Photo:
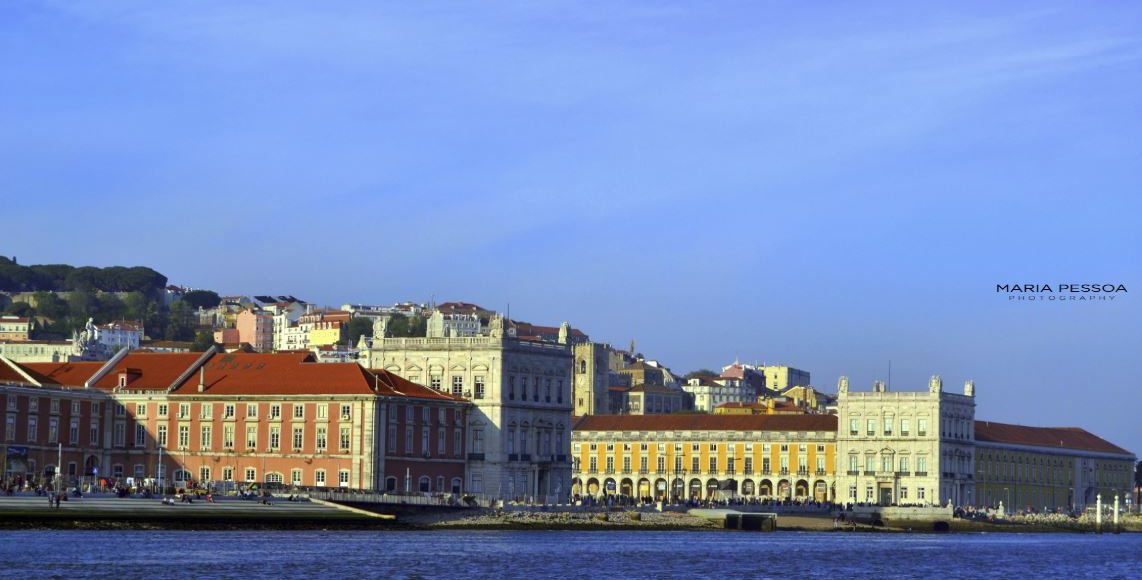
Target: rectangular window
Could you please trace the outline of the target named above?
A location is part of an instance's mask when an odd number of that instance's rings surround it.
[[[926,463],[926,457],[922,456],[917,458],[917,474],[926,474],[927,470]]]
[[[178,449],[185,449],[189,448],[189,425],[182,425],[178,427]]]
[[[429,441],[429,427],[425,425],[422,429],[421,446],[421,451],[426,454],[430,452]]]
[[[900,432],[901,436],[905,436],[905,437],[910,435],[910,418],[902,418],[901,421]]]
[[[892,472],[892,460],[891,456],[883,456],[882,461],[881,470],[884,472]]]
[[[82,412],[80,411],[81,406],[80,401],[74,399],[71,403],[71,415],[78,415]]]
[[[167,417],[168,413],[168,405],[164,403],[160,403],[158,406],[158,415],[161,419]]]
[[[459,397],[463,395],[463,376],[459,375],[453,375],[452,378],[451,395]]]
[[[857,436],[859,427],[858,419],[852,418],[849,426],[850,436]]]
[[[875,455],[866,455],[865,470],[867,472],[875,472]]]
[[[200,448],[204,451],[208,451],[212,449],[212,425],[200,425]]]
[[[709,473],[713,474],[717,472],[717,457],[709,457]]]
[[[866,432],[867,436],[874,436],[875,434],[876,420],[871,418],[867,419],[867,427]]]
[[[58,414],[60,410],[60,403],[59,399],[54,398],[50,400],[50,413],[54,414]]]
[[[859,469],[859,457],[855,454],[849,456],[849,461],[848,470],[851,474],[855,474]]]
[[[762,461],[762,465],[763,473],[772,473],[771,466],[771,461],[769,457],[763,457]]]
[[[316,414],[318,419],[328,419],[328,406],[325,404],[319,404],[315,406]]]
[[[256,404],[246,404],[247,415],[246,413],[247,418],[251,418],[256,419],[258,415],[258,408]]]
[[[230,450],[235,447],[235,426],[232,424],[227,424],[223,426],[223,439],[224,437],[223,446],[224,448]]]
[[[926,418],[918,418],[918,436],[923,437],[927,435],[928,429],[928,422]]]
[[[340,407],[340,411],[341,420],[350,420],[352,417],[352,406],[349,404],[342,404]]]
[[[302,449],[303,445],[304,437],[304,427],[294,427],[293,430],[292,443],[292,447],[294,450],[298,450]]]
[[[323,470],[315,470],[315,485],[319,487],[324,487],[326,484],[326,472]]]
[[[350,474],[349,470],[339,470],[339,487],[349,487]]]
[[[146,444],[146,430],[145,425],[141,424],[136,424],[135,428],[134,445],[136,447],[144,447]]]
[[[925,498],[925,488],[923,487],[919,487],[917,491],[917,499],[922,500],[926,499]]]
[[[549,403],[551,402],[552,388],[552,378],[545,378],[545,397],[544,402]]]
[[[291,469],[291,484],[296,487],[302,486],[303,482],[303,471],[300,469]]]
[[[427,406],[422,408],[422,420],[425,425],[431,424],[431,409]]]
[[[252,450],[257,448],[257,426],[250,425],[246,427],[246,448]]]
[[[351,441],[350,433],[350,427],[340,427],[340,450],[349,450]]]
[[[397,426],[391,423],[388,425],[387,436],[387,441],[386,448],[388,452],[395,452],[397,448],[397,444],[396,440],[397,436]]]
[[[563,380],[559,379],[557,382],[557,403],[562,405],[563,401]]]
[[[269,448],[272,450],[277,450],[280,446],[280,426],[274,425],[270,427],[269,436]]]
[[[204,403],[201,405],[200,414],[202,419],[207,420],[211,420],[213,417],[213,405],[208,403]]]
[[[696,474],[701,472],[700,465],[700,457],[696,456],[692,456],[692,464],[691,471]]]
[[[437,451],[438,455],[444,455],[446,452],[446,429],[442,428],[438,428],[438,447]]]
[[[271,420],[275,419],[279,419],[281,416],[281,405],[276,403],[270,405],[270,418]]]
[[[168,436],[168,429],[166,425],[159,425],[157,433],[157,442],[158,446],[162,447],[166,447],[168,443],[167,434]]]
[[[304,409],[304,405],[300,404],[295,404],[292,406],[293,414],[294,419],[301,419],[305,417]]]
[[[73,444],[78,444],[79,422],[79,418],[73,418],[70,420],[69,431],[69,443]]]
[[[113,436],[113,444],[117,447],[125,447],[125,423],[117,423],[114,425]]]
[[[18,401],[19,395],[9,395],[7,398],[7,410],[14,411],[18,409]]]
[[[508,382],[509,384],[508,396],[509,400],[515,400],[515,395],[516,385],[515,376],[509,376]]]
[[[816,461],[816,470],[817,474],[825,474],[825,457],[817,456]]]
[[[48,441],[50,443],[57,443],[59,438],[59,427],[57,418],[49,418]]]
[[[233,481],[234,477],[234,467],[224,467],[222,471],[222,476],[223,480],[228,482]]]
[[[5,432],[5,441],[10,442],[15,441],[16,425],[16,419],[15,415],[9,415],[6,417]]]
[[[902,456],[899,460],[899,471],[903,473],[907,473],[909,469],[909,460],[907,456]]]
[[[406,424],[404,442],[404,452],[407,454],[411,454],[413,450],[414,440],[414,426]]]
[[[29,412],[39,412],[39,397],[33,396],[29,398]]]
[[[324,452],[327,447],[327,427],[323,426],[317,426],[315,433],[315,447],[318,452]]]
[[[190,419],[190,403],[179,403],[178,418],[181,419]]]
[[[256,469],[252,467],[248,467],[245,471],[245,481],[248,483],[253,483],[257,481]]]
[[[908,499],[908,488],[906,487],[901,487],[900,490],[900,500],[904,500]]]
[[[893,432],[893,428],[894,418],[891,416],[885,416],[883,423],[883,431],[885,436],[891,436]]]
[[[454,455],[459,456],[461,455],[463,447],[462,444],[462,429],[456,428],[454,431],[454,436],[453,449]]]
[[[233,419],[235,416],[235,404],[224,404],[224,419]]]
[[[438,375],[431,375],[430,378],[430,387],[435,390],[440,391],[442,388],[442,377]]]
[[[485,395],[485,377],[481,375],[474,377],[474,399],[483,399]]]

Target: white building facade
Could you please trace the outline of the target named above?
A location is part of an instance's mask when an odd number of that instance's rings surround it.
[[[476,406],[468,421],[468,481],[465,489],[473,493],[509,497],[552,498],[567,494],[570,489],[571,467],[570,453],[572,397],[572,350],[569,344],[520,340],[505,335],[503,318],[497,316],[493,319],[487,336],[460,337],[393,338],[385,336],[385,323],[375,324],[372,341],[362,341],[359,363],[367,368],[384,369],[416,383],[465,398]]]
[[[871,392],[849,392],[847,376],[838,382],[837,483],[837,501],[885,505],[970,505],[975,503],[974,474],[974,422],[975,410],[974,383],[967,381],[963,395],[943,392],[940,376],[932,376],[927,392],[889,392],[883,383],[878,381]]]

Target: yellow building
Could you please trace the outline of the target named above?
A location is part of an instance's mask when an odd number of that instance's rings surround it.
[[[979,505],[997,507],[1001,501],[1007,510],[1082,509],[1096,503],[1096,497],[1101,494],[1104,503],[1112,503],[1115,495],[1129,497],[1133,484],[1136,457],[1131,453],[1080,428],[1032,427],[982,421],[975,421],[976,462],[976,495]]]
[[[339,322],[319,322],[314,324],[308,335],[308,343],[310,347],[337,345],[343,340],[343,325]]]
[[[809,410],[799,406],[795,403],[787,401],[777,401],[773,399],[767,399],[762,402],[745,403],[731,402],[719,404],[713,410],[713,415],[760,415],[797,414],[807,414]]]
[[[600,415],[580,417],[572,429],[572,495],[609,495],[661,499],[668,494],[671,499],[781,498],[831,500],[835,497],[834,474],[837,419],[830,415]]]

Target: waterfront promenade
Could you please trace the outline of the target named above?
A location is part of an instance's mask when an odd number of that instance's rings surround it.
[[[318,502],[304,501],[289,501],[284,497],[273,497],[270,504],[261,503],[259,499],[241,499],[234,497],[218,497],[212,503],[198,497],[190,503],[164,503],[161,498],[126,497],[121,499],[112,494],[89,494],[79,498],[70,497],[57,507],[50,507],[47,497],[33,494],[20,494],[12,496],[0,496],[0,529],[59,527],[92,529],[130,527],[141,528],[178,528],[281,527],[318,528],[332,526],[369,527],[392,525],[391,521]]]

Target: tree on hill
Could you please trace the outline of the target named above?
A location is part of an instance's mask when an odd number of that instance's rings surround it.
[[[387,327],[390,337],[425,337],[427,328],[427,322],[425,318],[415,316],[410,318],[400,314],[394,314],[390,319]]]
[[[107,292],[121,292],[140,291],[150,294],[156,294],[166,286],[168,278],[150,268],[115,266],[104,268],[86,266],[82,267],[60,264],[21,266],[11,259],[0,257],[0,290],[12,292],[25,292],[44,291],[59,292],[76,290],[85,291],[95,290]]]
[[[203,330],[197,332],[192,345],[191,350],[195,352],[203,352],[215,345],[213,338],[213,333],[209,331]]]
[[[352,346],[356,344],[361,336],[364,335],[372,336],[372,331],[373,323],[372,319],[364,317],[355,317],[348,322],[346,329],[346,336],[348,340],[348,344]]]
[[[699,369],[686,374],[683,379],[687,381],[694,378],[715,378],[719,376],[719,374],[709,369]]]
[[[196,290],[185,293],[181,298],[181,301],[185,302],[194,309],[203,308],[212,308],[218,306],[221,301],[220,296],[215,292],[207,290]]]

